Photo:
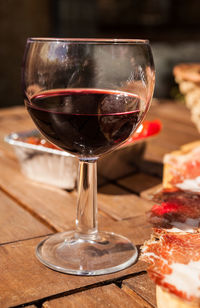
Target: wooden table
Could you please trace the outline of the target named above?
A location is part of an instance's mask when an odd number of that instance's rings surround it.
[[[60,307],[96,307],[100,308],[107,307],[156,307],[155,292],[155,286],[149,279],[146,272],[147,265],[140,261],[127,269],[113,274],[93,277],[85,277],[62,274],[47,268],[38,262],[35,256],[35,247],[46,236],[55,232],[73,228],[76,208],[76,191],[71,192],[33,182],[22,175],[17,161],[11,147],[3,141],[4,136],[10,132],[30,129],[35,127],[23,106],[0,110],[0,246],[0,307],[43,307],[47,308]],[[160,118],[163,124],[163,129],[159,136],[148,141],[143,161],[136,164],[131,164],[122,168],[117,168],[120,172],[114,176],[99,175],[99,192],[98,196],[99,214],[99,226],[101,230],[113,231],[128,237],[139,247],[151,235],[151,227],[146,221],[145,211],[151,208],[151,204],[144,199],[145,191],[156,185],[160,184],[162,179],[162,160],[164,154],[176,149],[183,144],[199,139],[199,135],[195,127],[190,120],[189,111],[181,104],[170,101],[154,102],[148,114],[149,119]]]

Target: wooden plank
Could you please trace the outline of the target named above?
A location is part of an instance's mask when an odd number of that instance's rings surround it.
[[[1,308],[30,302],[44,297],[80,289],[95,285],[100,282],[121,278],[125,275],[136,273],[146,268],[145,264],[140,262],[126,270],[110,275],[95,277],[81,277],[66,275],[49,270],[38,262],[34,255],[35,246],[39,242],[39,238],[11,244],[0,245],[0,268],[1,272],[0,283],[1,292],[0,303]],[[8,158],[6,153],[11,153],[7,145],[4,144],[3,139],[4,135],[13,131],[22,130],[35,127],[24,109],[20,107],[12,110],[3,110],[0,114],[0,187],[23,207],[50,225],[57,230],[64,230],[72,227],[74,221],[76,209],[76,194],[34,183],[21,175],[18,165],[15,160]],[[144,208],[144,200],[141,201],[143,205],[139,206],[135,209],[133,194],[128,195],[118,192],[117,199],[110,193],[113,188],[108,186],[103,196],[99,198],[100,210],[104,211],[105,215],[100,215],[100,229],[116,232],[129,237],[135,244],[139,245],[149,238],[151,232],[151,228],[145,221]],[[155,138],[148,141],[147,154],[148,159],[154,158],[158,161],[162,162],[162,157],[165,153],[177,148],[181,145],[200,138],[196,129],[190,120],[189,114],[184,108],[171,104],[166,103],[158,105],[149,113],[152,118],[159,117],[163,122],[163,132]],[[151,300],[152,294],[147,294],[146,290],[151,287],[140,280],[142,275],[123,280],[123,290],[132,291],[127,293],[135,298],[135,292],[140,295],[146,300],[153,305],[155,304]],[[18,210],[13,209],[15,202],[11,205],[9,200],[8,213],[13,211],[15,219],[20,222],[24,214],[18,214]],[[115,222],[107,216],[107,214],[118,220],[134,216],[131,219]],[[147,192],[142,191],[140,195],[144,198],[149,199]],[[3,207],[8,203],[7,197],[3,196]],[[5,221],[10,218],[3,213]],[[30,234],[35,232],[33,227]],[[11,234],[8,229],[8,238]],[[20,212],[24,212],[21,208]],[[14,223],[14,219],[10,223]],[[31,220],[29,225],[32,225]],[[131,279],[134,279],[133,284]]]
[[[127,190],[123,188],[120,187],[120,186],[113,184],[111,184],[107,183],[106,185],[102,186],[98,189],[99,194],[116,195],[125,195],[127,194]]]
[[[90,277],[69,275],[63,274],[49,269],[40,263],[35,256],[35,246],[43,239],[34,239],[0,246],[0,273],[0,287],[1,291],[0,302],[0,307],[7,307],[32,302],[50,296],[97,284],[99,282],[108,281],[112,281],[112,279],[122,279],[122,277],[143,271],[146,267],[145,262],[139,261],[127,269],[119,272],[107,275]],[[143,243],[149,236],[151,232],[151,227],[144,224],[144,217],[136,217],[138,218],[113,223],[112,225],[108,222],[105,221],[104,227],[106,230],[116,232],[129,237],[136,245]]]
[[[117,220],[120,220],[138,216],[140,215],[144,215],[146,211],[150,209],[151,205],[149,203],[135,195],[132,194],[123,189],[118,187],[118,186],[111,184],[110,184],[100,188],[99,190],[98,199],[99,209],[100,209],[109,215],[113,218]]]
[[[137,293],[140,296],[146,301],[152,305],[152,307],[156,307],[156,289],[155,285],[152,281],[148,276],[148,274],[144,274],[144,275],[135,276],[128,279],[123,280],[122,285],[122,290],[130,295],[131,294]]]
[[[199,140],[199,138],[193,135],[193,137],[190,135],[185,134],[184,130],[172,138],[170,137],[175,134],[173,130],[168,130],[168,137],[166,138],[163,134],[152,140],[148,142],[146,150],[144,157],[145,160],[149,160],[158,162],[163,163],[163,161],[164,155],[178,149],[182,145],[190,142]],[[184,138],[180,138],[181,134],[185,137]],[[173,139],[177,139],[175,140],[173,142]]]
[[[163,164],[159,162],[146,160],[144,160],[144,159],[140,161],[137,166],[139,167],[140,172],[142,172],[146,174],[151,175],[158,178],[162,179],[163,173]]]
[[[144,190],[156,185],[160,183],[160,179],[156,177],[143,173],[137,173],[137,174],[126,177],[117,181],[117,183],[118,183],[124,187],[134,192],[139,193]]]
[[[187,123],[180,123],[176,122],[174,123],[169,119],[162,119],[162,130],[160,134],[156,137],[151,139],[153,141],[155,140],[160,142],[162,146],[167,146],[171,148],[172,147],[176,147],[185,143],[187,143],[191,141],[199,140],[199,136],[198,132],[194,131],[195,130],[187,128]]]
[[[143,244],[145,240],[149,239],[150,236],[152,232],[152,226],[147,220],[147,219],[146,215],[142,215],[140,216],[136,216],[132,218],[125,220],[114,222],[111,224],[109,224],[109,221],[104,220],[100,226],[100,229],[103,230],[111,232],[115,232],[119,234],[121,234],[127,237],[136,245],[141,245]]]
[[[147,118],[153,120],[155,117],[160,118],[164,118],[169,119],[173,122],[177,122],[184,123],[188,122],[190,126],[194,128],[194,124],[191,121],[190,112],[188,108],[186,107],[184,103],[176,100],[162,99],[157,99],[159,100],[154,100],[150,109],[147,115]]]
[[[97,186],[99,187],[106,184],[107,182],[108,184],[108,179],[105,178],[98,173],[97,174]]]
[[[106,178],[112,180],[125,176],[136,171],[136,168],[133,163],[136,161],[136,157],[137,157],[137,161],[143,156],[145,149],[145,143],[138,143],[134,145],[126,146],[122,147],[108,154],[107,154],[98,160],[98,170],[99,174],[100,174]]]
[[[166,153],[170,151],[172,151],[176,149],[176,146],[174,149],[173,145],[171,150],[169,150],[169,146],[164,145],[160,143],[160,139],[155,139],[157,140],[152,140],[149,142],[148,142],[146,151],[144,157],[144,159],[148,161],[149,160],[154,162],[158,162],[162,163],[163,162],[163,158]]]
[[[175,102],[166,101],[156,105],[152,106],[147,116],[147,119],[152,120],[156,118],[160,119],[162,123],[162,130],[160,134],[154,138],[149,140],[147,144],[147,148],[144,156],[146,160],[150,160],[162,162],[164,154],[170,152],[179,148],[183,144],[191,142],[200,139],[199,134],[195,126],[191,121],[191,116],[189,111],[184,105],[175,103]]]
[[[141,308],[148,307],[150,305],[142,303],[138,301],[137,296],[131,296],[126,293],[114,284],[109,284],[111,285],[107,285],[97,288],[91,289],[64,297],[43,303],[43,308],[62,308],[60,307],[78,308],[82,307],[83,308],[103,308],[107,307],[111,308],[115,308],[119,307],[128,308],[132,307],[137,308]]]
[[[0,190],[0,224],[1,228],[0,237],[0,244],[8,242],[26,239],[28,238],[40,236],[52,233],[52,229],[48,227],[43,224],[22,208],[15,202],[7,196]]]
[[[59,231],[65,230],[73,228],[76,214],[76,192],[69,193],[69,192],[53,187],[36,183],[28,179],[20,172],[19,167],[16,161],[12,160],[4,156],[0,158],[0,167],[3,172],[0,178],[0,187],[21,204],[25,208],[45,221],[56,230]],[[117,195],[99,194],[98,198],[99,208],[114,219],[122,219],[137,216],[149,209],[148,203],[134,195],[129,193],[125,195]],[[101,215],[98,216],[101,220]],[[11,178],[15,180],[10,181]]]
[[[25,108],[20,106],[21,107],[16,107],[5,109],[1,109],[0,112],[0,149],[8,154],[14,157],[14,153],[12,147],[6,143],[4,141],[4,137],[9,134],[13,132],[17,132],[29,130],[35,128],[35,126],[33,122],[29,116],[28,113]]]
[[[76,203],[75,196],[71,194],[66,191],[50,186],[44,185],[30,180],[23,175],[20,171],[19,166],[17,162],[7,157],[3,156],[4,157],[0,157],[0,168],[2,171],[0,178],[0,187],[9,195],[14,199],[23,207],[44,221],[55,230],[61,231],[65,229],[70,228],[74,225],[75,216],[76,212]]]
[[[154,195],[159,192],[162,188],[162,184],[158,185],[157,185],[147,190],[142,191],[140,195],[143,199],[151,201],[153,197],[153,195]]]
[[[38,183],[31,180],[25,177],[20,171],[17,162],[7,157],[0,157],[0,169],[5,170],[0,178],[0,187],[17,201],[23,207],[37,217],[46,223],[55,230],[58,231],[68,230],[74,228],[76,215],[76,208],[77,196],[76,192],[68,192],[64,190],[51,186]],[[99,213],[99,219],[100,221],[106,218]],[[13,181],[9,181],[12,177]],[[106,220],[109,220],[108,216]]]

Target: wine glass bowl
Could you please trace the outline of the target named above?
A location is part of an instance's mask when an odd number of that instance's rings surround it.
[[[34,122],[42,134],[52,143],[75,156],[79,159],[79,173],[76,227],[74,231],[58,233],[46,239],[37,246],[36,255],[42,263],[51,268],[66,273],[82,275],[98,275],[114,272],[125,268],[135,262],[137,258],[137,249],[130,241],[122,236],[106,232],[99,232],[97,226],[96,162],[100,156],[117,148],[131,136],[143,119],[150,105],[154,87],[154,70],[153,59],[149,42],[144,40],[115,40],[93,39],[64,39],[32,38],[27,41],[24,59],[23,77],[24,100],[27,109]]]

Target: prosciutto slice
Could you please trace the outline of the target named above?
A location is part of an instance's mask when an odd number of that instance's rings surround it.
[[[164,189],[152,197],[155,203],[152,208],[148,215],[149,221],[156,227],[168,229],[172,228],[172,231],[184,231],[192,233],[199,231],[200,219],[200,194],[182,190],[176,189]]]
[[[200,237],[199,233],[175,232],[167,232],[161,229],[154,229],[154,232],[150,240],[145,242],[142,249],[141,259],[149,263],[148,272],[151,279],[158,285],[166,289],[170,292],[188,301],[195,301],[200,299]]]
[[[195,192],[200,192],[200,147],[199,145],[185,152],[184,149],[177,154],[177,152],[168,154],[166,154],[164,158],[164,162],[167,167],[165,173],[165,178],[169,177],[168,181],[170,186],[179,188],[183,190],[187,190]]]

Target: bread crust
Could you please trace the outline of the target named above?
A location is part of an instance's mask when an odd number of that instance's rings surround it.
[[[180,63],[173,68],[173,73],[177,82],[179,83],[179,82],[184,80],[189,81],[196,83],[200,83],[200,63]]]
[[[173,180],[175,170],[175,166],[170,164],[170,163],[167,158],[168,154],[171,158],[178,158],[178,156],[186,154],[193,150],[194,148],[199,147],[200,147],[200,142],[198,139],[197,141],[187,144],[183,145],[180,149],[181,150],[174,151],[170,153],[165,155],[164,159],[163,176],[163,188],[173,188],[173,185],[171,184],[172,178]]]
[[[156,286],[156,294],[157,308],[200,308],[200,303],[198,302],[192,302],[186,301],[174,295],[175,294],[170,293],[161,287],[157,285]]]

